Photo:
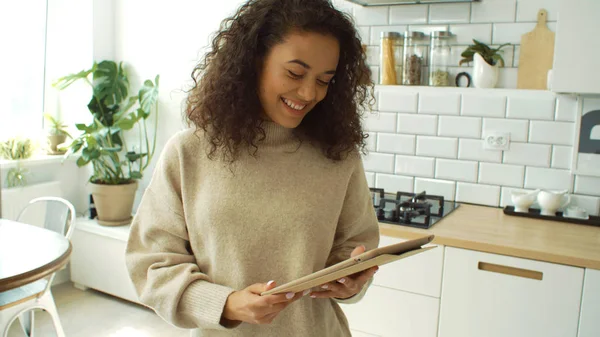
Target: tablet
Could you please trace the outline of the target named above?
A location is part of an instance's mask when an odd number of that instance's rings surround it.
[[[292,292],[297,293],[359,272],[375,266],[381,266],[391,262],[421,253],[430,249],[435,248],[435,246],[423,247],[434,239],[434,235],[430,235],[419,238],[410,240],[395,244],[377,248],[365,252],[359,255],[340,262],[334,265],[279,286],[268,291],[261,293],[262,296],[276,294]]]

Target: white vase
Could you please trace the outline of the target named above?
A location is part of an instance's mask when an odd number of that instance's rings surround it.
[[[497,62],[496,65],[492,66],[487,63],[479,53],[475,53],[473,59],[474,59],[473,70],[473,83],[476,88],[493,88],[497,85],[499,71],[498,70],[499,66]]]

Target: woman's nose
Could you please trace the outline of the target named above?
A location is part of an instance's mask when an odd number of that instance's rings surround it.
[[[306,102],[313,102],[317,94],[316,89],[316,84],[311,80],[306,79],[308,80],[303,81],[303,82],[298,91],[299,98],[300,98]]]

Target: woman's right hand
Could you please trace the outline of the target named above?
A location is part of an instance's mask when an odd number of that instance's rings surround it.
[[[229,321],[237,321],[246,322],[252,324],[270,324],[280,312],[284,309],[291,303],[297,300],[307,294],[299,293],[278,294],[263,296],[259,295],[263,292],[272,289],[276,286],[274,280],[267,283],[260,283],[254,284],[242,290],[231,293],[227,299],[224,309],[223,318]]]

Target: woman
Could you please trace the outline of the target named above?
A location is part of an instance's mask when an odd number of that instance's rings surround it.
[[[151,307],[165,320],[179,327],[201,329],[203,336],[351,336],[347,322],[337,302],[358,302],[377,267],[322,286],[311,293],[285,294],[261,296],[263,292],[378,246],[379,232],[360,155],[365,146],[365,135],[361,129],[359,109],[366,102],[369,73],[356,31],[349,19],[325,0],[250,0],[232,17],[224,21],[212,44],[212,49],[193,73],[195,85],[189,95],[186,114],[193,127],[174,136],[165,147],[133,222],[127,249],[127,267],[141,301]]]

